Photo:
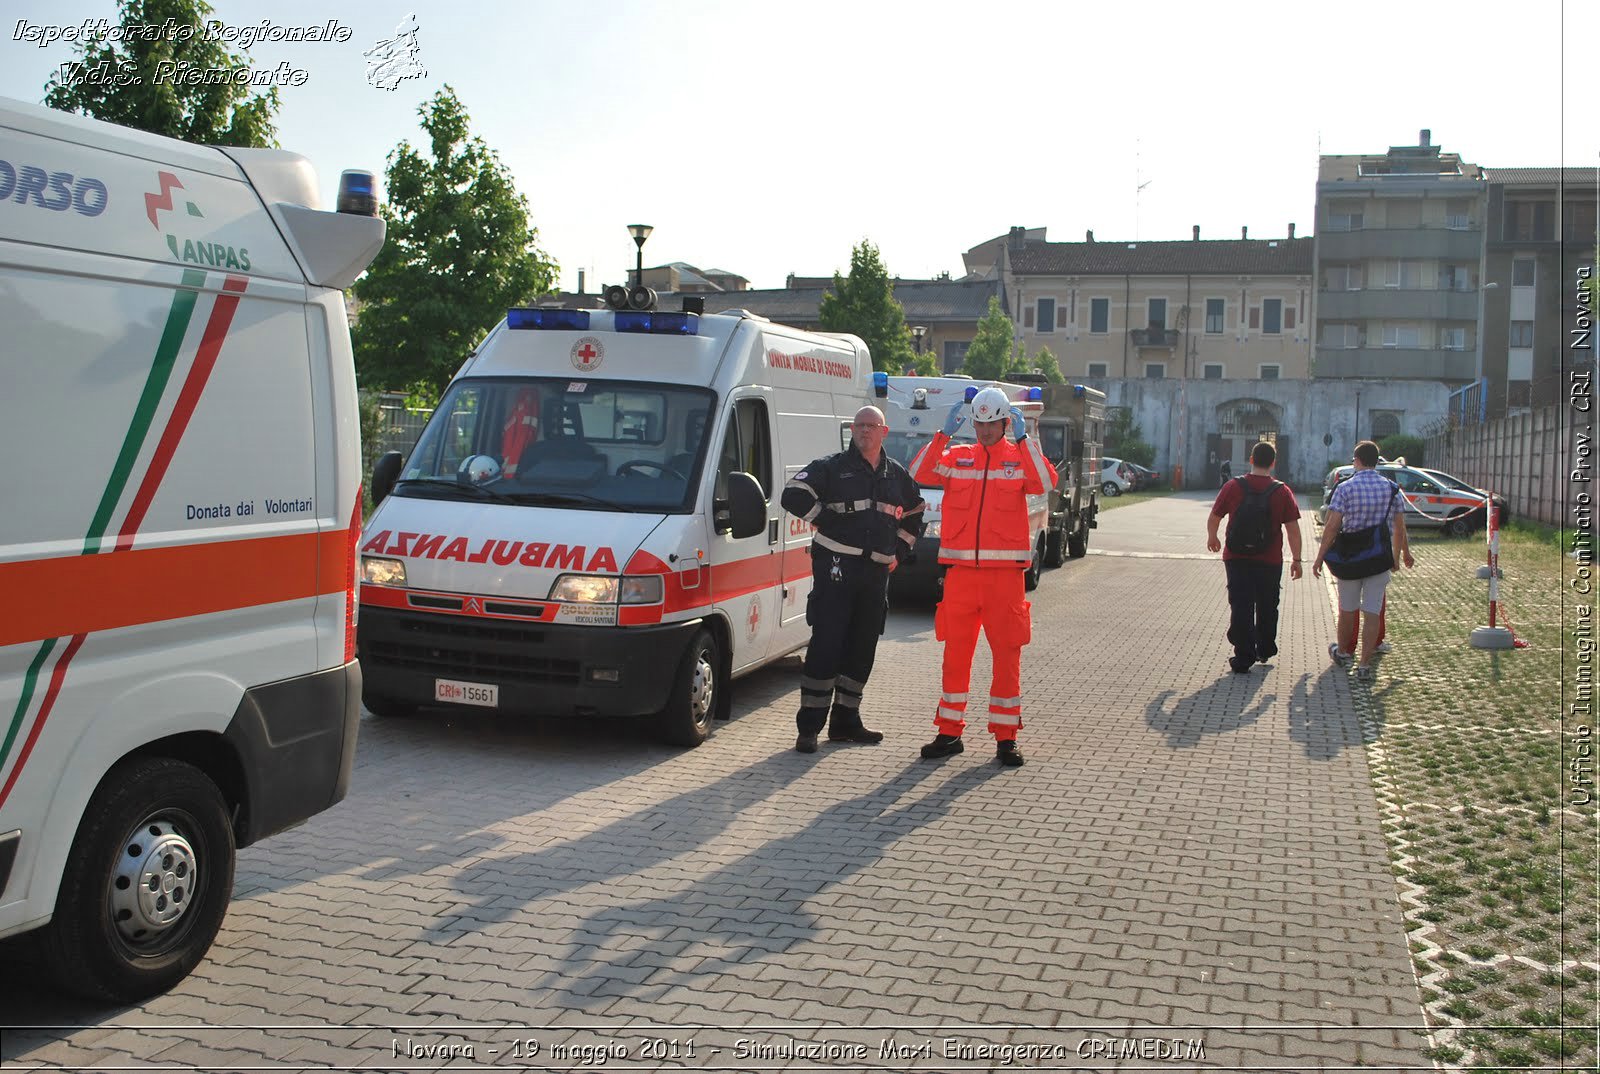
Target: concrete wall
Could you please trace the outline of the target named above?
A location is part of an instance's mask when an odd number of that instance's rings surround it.
[[[1421,437],[1425,428],[1447,415],[1449,386],[1441,382],[1369,380],[1295,381],[1093,378],[1080,381],[1107,393],[1108,406],[1131,407],[1140,436],[1155,447],[1154,469],[1172,476],[1181,451],[1185,488],[1211,487],[1216,469],[1208,456],[1208,437],[1221,432],[1224,412],[1234,403],[1254,401],[1276,426],[1280,455],[1275,474],[1294,485],[1319,484],[1331,460],[1345,460],[1356,441],[1372,437],[1375,412],[1396,415],[1400,433]],[[1232,467],[1235,474],[1242,473],[1253,436],[1242,434],[1234,437]],[[1331,445],[1323,444],[1324,435],[1332,437]]]

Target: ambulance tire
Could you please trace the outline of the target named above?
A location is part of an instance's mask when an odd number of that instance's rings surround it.
[[[727,687],[727,676],[722,652],[715,635],[710,629],[702,627],[694,635],[676,674],[668,705],[660,715],[659,734],[669,744],[693,748],[703,744],[711,734],[713,723]]]
[[[1042,531],[1036,542],[1032,559],[1024,574],[1025,591],[1033,591],[1039,586],[1045,551],[1046,539]]]
[[[1049,531],[1046,538],[1046,545],[1044,559],[1044,566],[1051,568],[1057,568],[1063,565],[1066,559],[1064,529],[1056,528]]]
[[[120,764],[107,775],[89,802],[64,869],[53,920],[41,936],[46,963],[59,988],[92,1000],[133,1003],[164,992],[179,983],[204,958],[225,917],[233,886],[236,848],[227,805],[216,784],[195,766],[169,757],[139,757]],[[140,880],[154,869],[163,875],[149,878],[167,891],[153,900]]]
[[[1067,549],[1069,557],[1074,559],[1083,558],[1086,554],[1089,537],[1088,528],[1086,524],[1067,537]]]

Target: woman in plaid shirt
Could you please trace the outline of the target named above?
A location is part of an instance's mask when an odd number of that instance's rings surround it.
[[[1331,497],[1322,540],[1312,568],[1314,576],[1321,577],[1324,560],[1342,529],[1352,532],[1381,524],[1386,516],[1392,520],[1394,553],[1408,569],[1414,566],[1402,513],[1396,507],[1397,486],[1376,472],[1380,451],[1373,441],[1361,441],[1353,451],[1354,474],[1335,488]],[[1378,638],[1379,618],[1391,572],[1387,571],[1362,579],[1336,579],[1339,596],[1338,640],[1330,648],[1330,655],[1339,664],[1349,663],[1356,635],[1358,614],[1362,617],[1361,652],[1357,675],[1362,680],[1372,679],[1372,661]]]

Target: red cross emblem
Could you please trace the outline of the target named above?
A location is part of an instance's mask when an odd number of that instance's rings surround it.
[[[750,602],[747,616],[748,634],[753,638],[757,631],[760,620],[760,607],[759,598],[753,597]]]
[[[598,338],[590,336],[581,338],[573,345],[571,352],[571,360],[574,367],[582,372],[589,372],[599,367],[603,361],[604,351],[603,345]]]

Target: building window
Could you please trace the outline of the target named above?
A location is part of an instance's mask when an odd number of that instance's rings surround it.
[[[1400,412],[1390,411],[1373,411],[1371,415],[1371,438],[1377,440],[1387,437],[1399,435],[1401,431]]]
[[[1530,321],[1511,321],[1507,347],[1518,348],[1531,348],[1534,344],[1534,323]]]
[[[1364,227],[1363,214],[1358,203],[1331,203],[1329,208],[1328,227],[1329,231],[1347,231],[1360,230]]]
[[[1536,275],[1536,261],[1531,258],[1518,258],[1513,260],[1512,265],[1511,281],[1513,286],[1524,286],[1531,287],[1535,285]]]
[[[1145,364],[1144,371],[1144,375],[1146,379],[1163,379],[1165,376],[1165,363],[1159,362],[1150,362]]]
[[[1389,288],[1416,289],[1421,285],[1421,266],[1419,262],[1411,261],[1385,261],[1385,286]]]
[[[1357,264],[1333,264],[1326,266],[1323,276],[1323,289],[1333,291],[1353,291],[1362,289],[1363,265]]]
[[[1440,345],[1443,350],[1462,351],[1466,350],[1466,329],[1463,327],[1443,328],[1440,334]]]
[[[1470,229],[1471,225],[1469,214],[1469,199],[1446,199],[1446,207],[1445,226],[1450,229],[1461,230]]]
[[[1221,363],[1204,363],[1203,368],[1203,379],[1209,380],[1216,379],[1223,379],[1224,368]]]
[[[1207,298],[1205,308],[1205,333],[1210,334],[1221,334],[1224,330],[1225,300],[1220,298]]]
[[[1054,329],[1056,316],[1056,300],[1052,298],[1038,298],[1037,303],[1037,323],[1039,333],[1052,333]]]
[[[1165,330],[1166,326],[1167,299],[1163,298],[1149,298],[1147,304],[1147,324],[1149,328]]]
[[[1283,304],[1281,299],[1263,299],[1263,334],[1280,334],[1282,330],[1282,324]]]
[[[943,345],[943,372],[949,373],[958,371],[964,363],[966,355],[971,345],[971,341],[945,341]]]
[[[1067,305],[1057,305],[1056,322],[1057,329],[1064,329],[1068,327],[1068,312]]]
[[[1265,380],[1275,380],[1280,379],[1281,370],[1281,366],[1277,364],[1264,364],[1260,366],[1260,379]]]
[[[1383,347],[1388,348],[1420,348],[1420,331],[1415,325],[1386,325],[1383,329]]]
[[[1104,378],[1108,376],[1108,365],[1104,362],[1088,362],[1086,376]]]
[[[1343,323],[1324,323],[1321,329],[1320,346],[1332,349],[1357,349],[1360,345],[1360,331],[1358,325]]]
[[[1090,324],[1089,331],[1093,334],[1106,334],[1109,330],[1109,298],[1093,298],[1090,302]]]
[[[1554,239],[1554,202],[1507,202],[1505,208],[1503,239],[1510,241],[1548,241]]]
[[[1439,288],[1443,290],[1460,291],[1472,290],[1475,286],[1472,269],[1466,265],[1444,264],[1440,269]]]

